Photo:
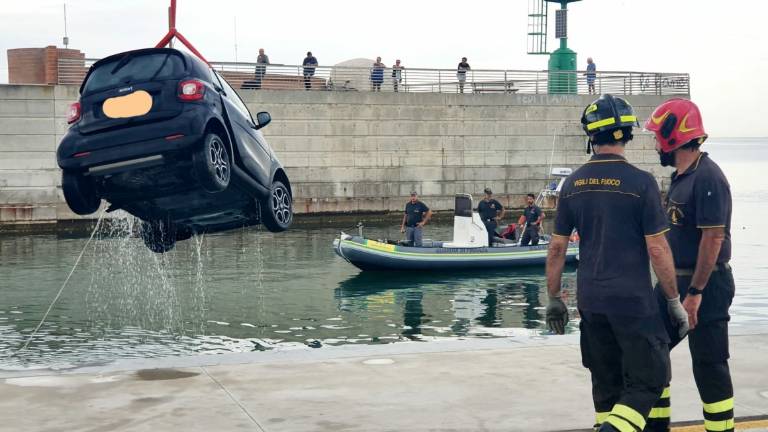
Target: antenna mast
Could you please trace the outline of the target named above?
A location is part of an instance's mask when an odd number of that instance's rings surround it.
[[[69,40],[68,35],[67,24],[67,20],[66,3],[63,4],[63,8],[64,16],[63,14],[64,22],[64,31],[63,44],[66,50],[67,47],[68,49]]]

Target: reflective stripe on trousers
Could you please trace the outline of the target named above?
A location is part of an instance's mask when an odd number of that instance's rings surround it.
[[[709,432],[730,432],[734,430],[734,399],[733,397],[723,400],[710,403],[703,402],[703,411],[705,422],[705,429]]]
[[[671,414],[670,387],[666,387],[663,392],[660,398],[657,400],[648,417],[647,425],[644,431],[655,432],[665,432],[669,431]]]

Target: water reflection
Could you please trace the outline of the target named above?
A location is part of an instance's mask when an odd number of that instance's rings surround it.
[[[334,293],[340,311],[376,319],[380,312],[390,316],[401,316],[402,326],[398,335],[411,340],[424,340],[424,337],[455,336],[491,337],[509,333],[503,330],[511,328],[541,329],[546,298],[545,279],[541,268],[431,274],[426,272],[402,273],[359,273],[340,282]],[[575,282],[575,267],[570,266],[565,269],[564,286],[572,291]]]

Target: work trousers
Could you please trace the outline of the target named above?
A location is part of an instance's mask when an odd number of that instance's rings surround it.
[[[421,247],[423,243],[423,231],[422,227],[418,226],[410,227],[406,227],[406,239],[410,246]]]
[[[692,361],[692,367],[695,380],[703,406],[703,414],[706,430],[712,432],[730,432],[734,430],[734,409],[733,389],[728,362],[729,357],[728,334],[729,308],[735,293],[735,285],[730,265],[718,265],[718,270],[713,272],[702,294],[702,302],[699,310],[697,326],[688,333],[688,343]],[[648,420],[647,431],[668,431],[670,427],[671,412],[670,407],[670,389],[668,384],[661,398],[655,405]],[[670,350],[683,340],[672,326],[666,310],[666,300],[661,289],[656,287],[659,304],[663,304],[662,316],[671,340]],[[683,300],[691,281],[690,274],[676,278]]]
[[[526,246],[530,245],[534,246],[538,245],[539,241],[539,226],[535,225],[527,225],[522,235],[521,242],[521,246]]]
[[[609,315],[581,312],[581,349],[583,365],[591,371],[593,400],[596,414],[595,428],[606,431],[634,432],[643,430],[649,412],[662,393],[664,386],[670,379],[668,339],[661,319],[658,313],[642,317],[636,317]]]
[[[490,220],[484,220],[483,222],[485,226],[487,232],[488,238],[488,247],[493,247],[494,238],[498,235],[496,234],[497,222],[491,218]]]

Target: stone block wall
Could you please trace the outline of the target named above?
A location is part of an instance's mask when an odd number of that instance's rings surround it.
[[[548,183],[550,166],[577,167],[587,160],[579,118],[582,110],[593,98],[589,96],[430,94],[244,90],[240,94],[252,112],[269,111],[274,121],[262,131],[287,170],[295,195],[295,210],[299,213],[378,211],[400,211],[411,190],[417,190],[434,210],[453,209],[453,194],[466,192],[480,196],[485,187],[491,187],[504,205],[519,207],[526,192],[537,192]],[[78,99],[77,86],[0,85],[0,223],[50,222],[76,218],[63,202],[55,156],[56,146],[67,129],[65,115],[68,105]],[[660,180],[669,172],[658,165],[651,135],[638,131],[636,139],[626,148],[629,160],[644,169],[653,171]],[[628,97],[642,120],[663,100],[657,96]]]

